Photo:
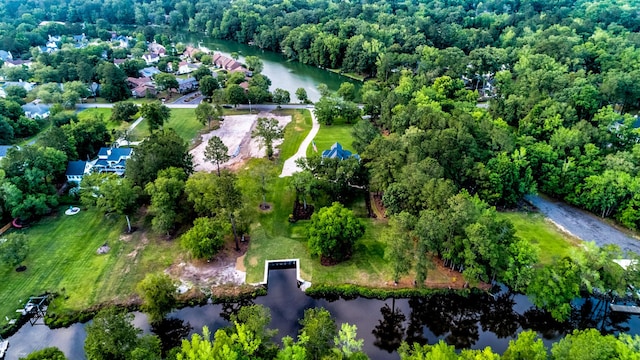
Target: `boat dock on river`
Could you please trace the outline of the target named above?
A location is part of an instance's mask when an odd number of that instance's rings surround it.
[[[610,309],[615,312],[619,312],[633,314],[640,315],[640,308],[639,306],[629,305],[622,305],[610,304]]]

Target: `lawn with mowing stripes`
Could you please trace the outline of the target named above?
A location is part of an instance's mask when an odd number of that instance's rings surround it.
[[[517,236],[539,247],[540,250],[539,255],[541,264],[549,264],[558,259],[569,255],[579,245],[581,241],[563,232],[541,214],[533,212],[499,212],[499,217],[509,219],[514,226]]]
[[[24,272],[18,273],[6,266],[0,267],[0,318],[16,316],[15,310],[23,306],[28,297],[52,291],[61,295],[50,307],[50,311],[60,313],[83,309],[96,304],[108,301],[124,301],[134,293],[136,283],[142,279],[147,272],[160,271],[172,263],[177,245],[173,242],[149,240],[145,238],[141,239],[141,233],[123,234],[126,227],[124,218],[116,215],[105,216],[98,212],[81,210],[78,214],[71,216],[64,215],[65,208],[60,208],[55,215],[45,218],[26,229],[21,230],[29,239],[30,251],[24,263],[28,269]],[[97,249],[105,243],[111,248],[107,254],[97,255]]]

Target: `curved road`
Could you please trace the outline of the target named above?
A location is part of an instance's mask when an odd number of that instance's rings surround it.
[[[594,241],[599,247],[608,244],[616,244],[624,251],[630,251],[640,255],[640,240],[636,239],[612,226],[608,224],[601,219],[592,214],[562,202],[553,200],[544,196],[534,195],[529,195],[525,199],[540,210],[539,211],[552,221],[562,229],[576,237],[584,241]]]

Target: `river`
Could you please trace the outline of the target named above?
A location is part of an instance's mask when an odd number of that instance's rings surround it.
[[[262,60],[264,67],[262,73],[272,81],[270,91],[280,88],[289,91],[292,102],[298,102],[294,92],[301,87],[305,89],[310,100],[314,103],[321,98],[316,86],[324,82],[330,90],[337,91],[343,82],[350,82],[355,85],[358,92],[362,83],[332,72],[311,66],[295,61],[289,61],[281,54],[269,51],[264,51],[257,47],[245,45],[240,43],[215,39],[200,34],[182,33],[177,36],[176,40],[185,44],[201,45],[229,57],[231,52],[237,52],[239,56],[239,61],[244,63],[245,56],[257,56]]]
[[[359,298],[347,300],[343,299],[313,299],[297,288],[295,268],[269,271],[268,295],[240,304],[219,304],[185,308],[169,314],[168,321],[154,331],[166,342],[179,346],[181,336],[199,332],[205,324],[213,331],[229,324],[227,317],[241,305],[262,304],[270,308],[272,316],[271,327],[280,330],[275,340],[279,342],[283,336],[289,335],[295,338],[300,328],[298,319],[303,317],[305,308],[321,306],[329,310],[339,326],[344,322],[357,325],[359,338],[364,340],[364,351],[373,359],[399,359],[395,350],[401,341],[407,341],[433,344],[441,339],[460,348],[480,349],[489,346],[500,354],[508,347],[508,342],[524,329],[536,330],[548,347],[571,329],[595,327],[612,333],[625,332],[633,335],[640,333],[640,317],[606,312],[608,303],[591,299],[581,300],[575,303],[576,309],[567,323],[557,323],[547,314],[536,309],[526,296],[507,292],[503,287],[495,294],[474,294],[466,297],[455,294],[444,294],[412,299],[392,299],[382,300]],[[10,344],[6,360],[16,360],[35,350],[50,346],[57,346],[71,359],[85,359],[83,346],[86,335],[84,324],[75,324],[67,328],[51,330],[41,324],[33,326],[26,324],[16,334],[9,338]],[[136,313],[134,323],[146,333],[152,331],[144,314]]]

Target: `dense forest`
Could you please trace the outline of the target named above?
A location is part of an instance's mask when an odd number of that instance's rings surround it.
[[[516,208],[527,194],[538,191],[614,219],[634,230],[640,226],[640,134],[635,114],[640,104],[640,17],[638,1],[554,1],[431,1],[377,2],[303,1],[41,1],[8,1],[0,6],[0,48],[26,58],[36,55],[42,67],[27,76],[46,81],[82,81],[116,79],[126,76],[96,53],[76,62],[87,63],[87,77],[79,69],[63,72],[60,64],[73,61],[74,51],[48,58],[30,50],[46,41],[47,36],[84,32],[90,37],[109,38],[116,23],[142,43],[154,40],[169,47],[178,31],[204,32],[213,37],[235,41],[282,53],[289,59],[367,78],[359,97],[369,120],[355,124],[355,146],[362,158],[362,168],[342,169],[355,163],[317,164],[310,160],[305,167],[326,191],[340,198],[354,184],[378,193],[391,219],[391,231],[413,234],[421,253],[434,253],[475,281],[501,280],[516,289],[531,292],[537,304],[548,309],[560,320],[570,313],[567,303],[583,290],[602,288],[623,291],[628,275],[609,268],[610,260],[623,255],[616,248],[599,249],[534,270],[527,266],[535,262],[535,249],[516,238],[511,224],[497,218],[495,208]],[[352,121],[359,110],[349,102],[356,98],[347,91],[325,94],[315,107],[321,122]],[[398,264],[410,264],[411,245],[399,245],[390,258]],[[421,256],[414,265],[419,278],[428,268]],[[488,101],[487,109],[478,106],[478,100]],[[397,275],[409,270],[398,266]],[[142,187],[150,181],[133,181]],[[68,133],[79,126],[73,121]],[[549,285],[547,278],[561,279]]]

